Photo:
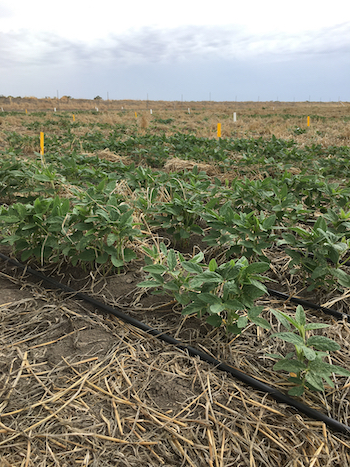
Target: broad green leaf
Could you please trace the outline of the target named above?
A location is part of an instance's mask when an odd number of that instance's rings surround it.
[[[107,262],[108,258],[109,255],[106,253],[104,253],[98,256],[97,257],[95,261],[99,264],[105,264]]]
[[[188,305],[183,309],[181,314],[183,315],[187,315],[198,314],[203,308],[204,307],[198,306],[198,304],[191,303]]]
[[[238,327],[241,328],[241,329],[246,327],[248,323],[248,321],[247,317],[243,316],[242,316],[238,318],[237,322],[236,322]]]
[[[218,266],[217,262],[216,261],[214,257],[209,263],[209,271],[215,272]]]
[[[124,260],[125,262],[129,262],[137,258],[137,256],[135,252],[131,249],[127,248],[124,248],[123,253]]]
[[[258,317],[260,315],[264,308],[263,306],[254,306],[248,310],[248,318],[251,319]]]
[[[115,235],[114,233],[110,233],[107,237],[107,244],[108,246],[112,246],[114,243],[119,241],[119,236]]]
[[[194,256],[191,260],[191,262],[199,263],[204,259],[204,255],[203,252],[200,252]]]
[[[202,293],[198,294],[198,299],[203,302],[211,305],[216,304],[220,304],[222,303],[221,299],[217,296],[213,294],[209,293]]]
[[[187,261],[183,262],[182,263],[182,267],[187,271],[194,274],[199,274],[203,272],[203,271],[200,265],[198,264]]]
[[[286,359],[282,359],[275,363],[273,367],[274,370],[282,370],[293,373],[298,373],[298,372],[306,370],[307,366],[304,363],[297,360]]]
[[[215,314],[213,315],[211,315],[206,318],[206,322],[211,325],[215,327],[220,327],[222,323],[222,319],[219,315]]]
[[[271,337],[277,337],[283,340],[284,341],[288,342],[300,347],[301,345],[302,347],[304,346],[304,342],[301,336],[298,335],[290,332],[283,332],[279,333],[276,333],[271,335]]]
[[[320,323],[309,323],[311,324],[307,324],[304,329],[307,331],[316,329],[320,329],[329,327],[331,325]]]
[[[274,309],[270,309],[270,311],[282,324],[285,327],[289,330],[291,329],[289,321],[284,313]]]
[[[267,330],[271,329],[271,326],[268,321],[263,318],[259,317],[255,317],[253,318],[249,318],[254,324],[262,328]]]
[[[270,216],[264,220],[262,225],[265,230],[270,230],[275,223],[276,221],[276,216],[274,215],[272,215]]]
[[[146,288],[159,286],[160,284],[160,283],[154,280],[146,280],[137,284],[137,287],[141,287]],[[122,266],[123,264],[123,262],[122,261],[120,265],[117,266]]]
[[[306,322],[306,319],[304,310],[302,306],[300,305],[298,305],[296,311],[295,318],[296,320],[300,326],[305,326]]]
[[[349,275],[344,271],[340,269],[333,269],[332,272],[333,276],[337,278],[338,281],[343,287],[350,288],[350,275]]]
[[[227,310],[237,311],[238,310],[244,310],[245,308],[244,304],[238,300],[236,299],[231,299],[226,301],[225,302],[225,306]]]
[[[95,250],[89,249],[87,249],[79,254],[79,259],[83,261],[94,261],[96,257],[96,254]]]
[[[288,394],[291,396],[299,397],[300,396],[304,393],[304,387],[302,385],[291,388],[288,392]]]
[[[149,265],[151,266],[146,266],[142,269],[146,272],[148,272],[154,274],[162,274],[167,271],[167,268],[165,266],[161,265]]]
[[[117,256],[112,255],[111,257],[111,261],[114,266],[117,267],[122,267],[124,264],[124,262],[116,257]]]
[[[318,350],[331,351],[335,351],[340,349],[341,348],[339,344],[332,340],[324,336],[320,336],[316,335],[315,336],[311,336],[307,341],[307,345],[315,347]]]
[[[180,288],[179,285],[176,284],[175,281],[169,281],[171,282],[167,282],[163,284],[164,289],[176,292],[178,292]]]
[[[306,381],[316,390],[320,391],[324,391],[324,387],[323,385],[322,378],[316,374],[312,373],[313,372],[308,372],[306,375]]]
[[[216,314],[220,313],[221,311],[225,310],[225,306],[224,305],[220,303],[218,303],[210,305],[210,312]]]
[[[253,274],[257,274],[263,272],[264,272],[269,269],[270,266],[269,263],[263,262],[259,262],[257,263],[253,263],[248,266],[247,267],[245,271],[246,274],[248,275]]]
[[[174,250],[172,248],[168,253],[167,257],[167,261],[168,265],[170,271],[173,271],[175,268],[177,264],[176,255]]]

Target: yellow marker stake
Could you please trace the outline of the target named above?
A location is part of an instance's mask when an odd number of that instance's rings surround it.
[[[219,139],[221,136],[221,123],[218,123],[217,126],[217,135]]]
[[[43,155],[44,155],[44,133],[42,132],[40,132],[40,154]]]
[[[26,115],[27,113],[27,108],[25,111]]]
[[[307,120],[307,125],[309,128],[310,124],[310,118],[308,115]]]
[[[135,112],[135,118],[137,118],[137,112]]]
[[[73,122],[75,122],[75,115],[73,113]]]

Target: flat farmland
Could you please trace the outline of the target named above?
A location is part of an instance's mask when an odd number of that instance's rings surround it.
[[[349,407],[350,371],[350,228],[350,103],[216,102],[175,102],[13,98],[0,97],[0,176],[1,280],[0,309],[1,368],[0,379],[0,465],[64,465],[269,466],[350,465]],[[220,368],[218,361],[272,389],[254,388]],[[115,309],[149,328],[140,329],[110,313],[102,313],[98,303]],[[312,416],[276,399],[274,390],[317,412]],[[180,346],[155,338],[156,334],[172,336]],[[200,351],[216,361],[213,366],[199,358]],[[72,290],[85,294],[93,301],[83,301]],[[51,285],[34,271],[55,281]],[[57,289],[57,281],[70,289]]]

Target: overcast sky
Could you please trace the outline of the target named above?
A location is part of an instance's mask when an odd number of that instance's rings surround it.
[[[157,0],[97,0],[93,2],[78,0],[62,0],[55,2],[45,0],[0,0],[0,95],[50,97],[69,95],[76,98],[92,98],[98,95],[105,99],[135,99],[200,101],[204,100],[301,101],[350,101],[350,0],[334,0],[330,2],[311,0],[276,1],[272,0],[219,0],[215,1],[179,0],[168,2]]]

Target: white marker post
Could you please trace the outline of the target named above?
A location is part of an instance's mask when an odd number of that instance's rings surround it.
[[[236,112],[234,112],[233,115],[233,122],[236,122]]]
[[[150,109],[150,114],[152,114],[152,109]]]
[[[188,108],[188,114],[190,114],[190,108]]]

